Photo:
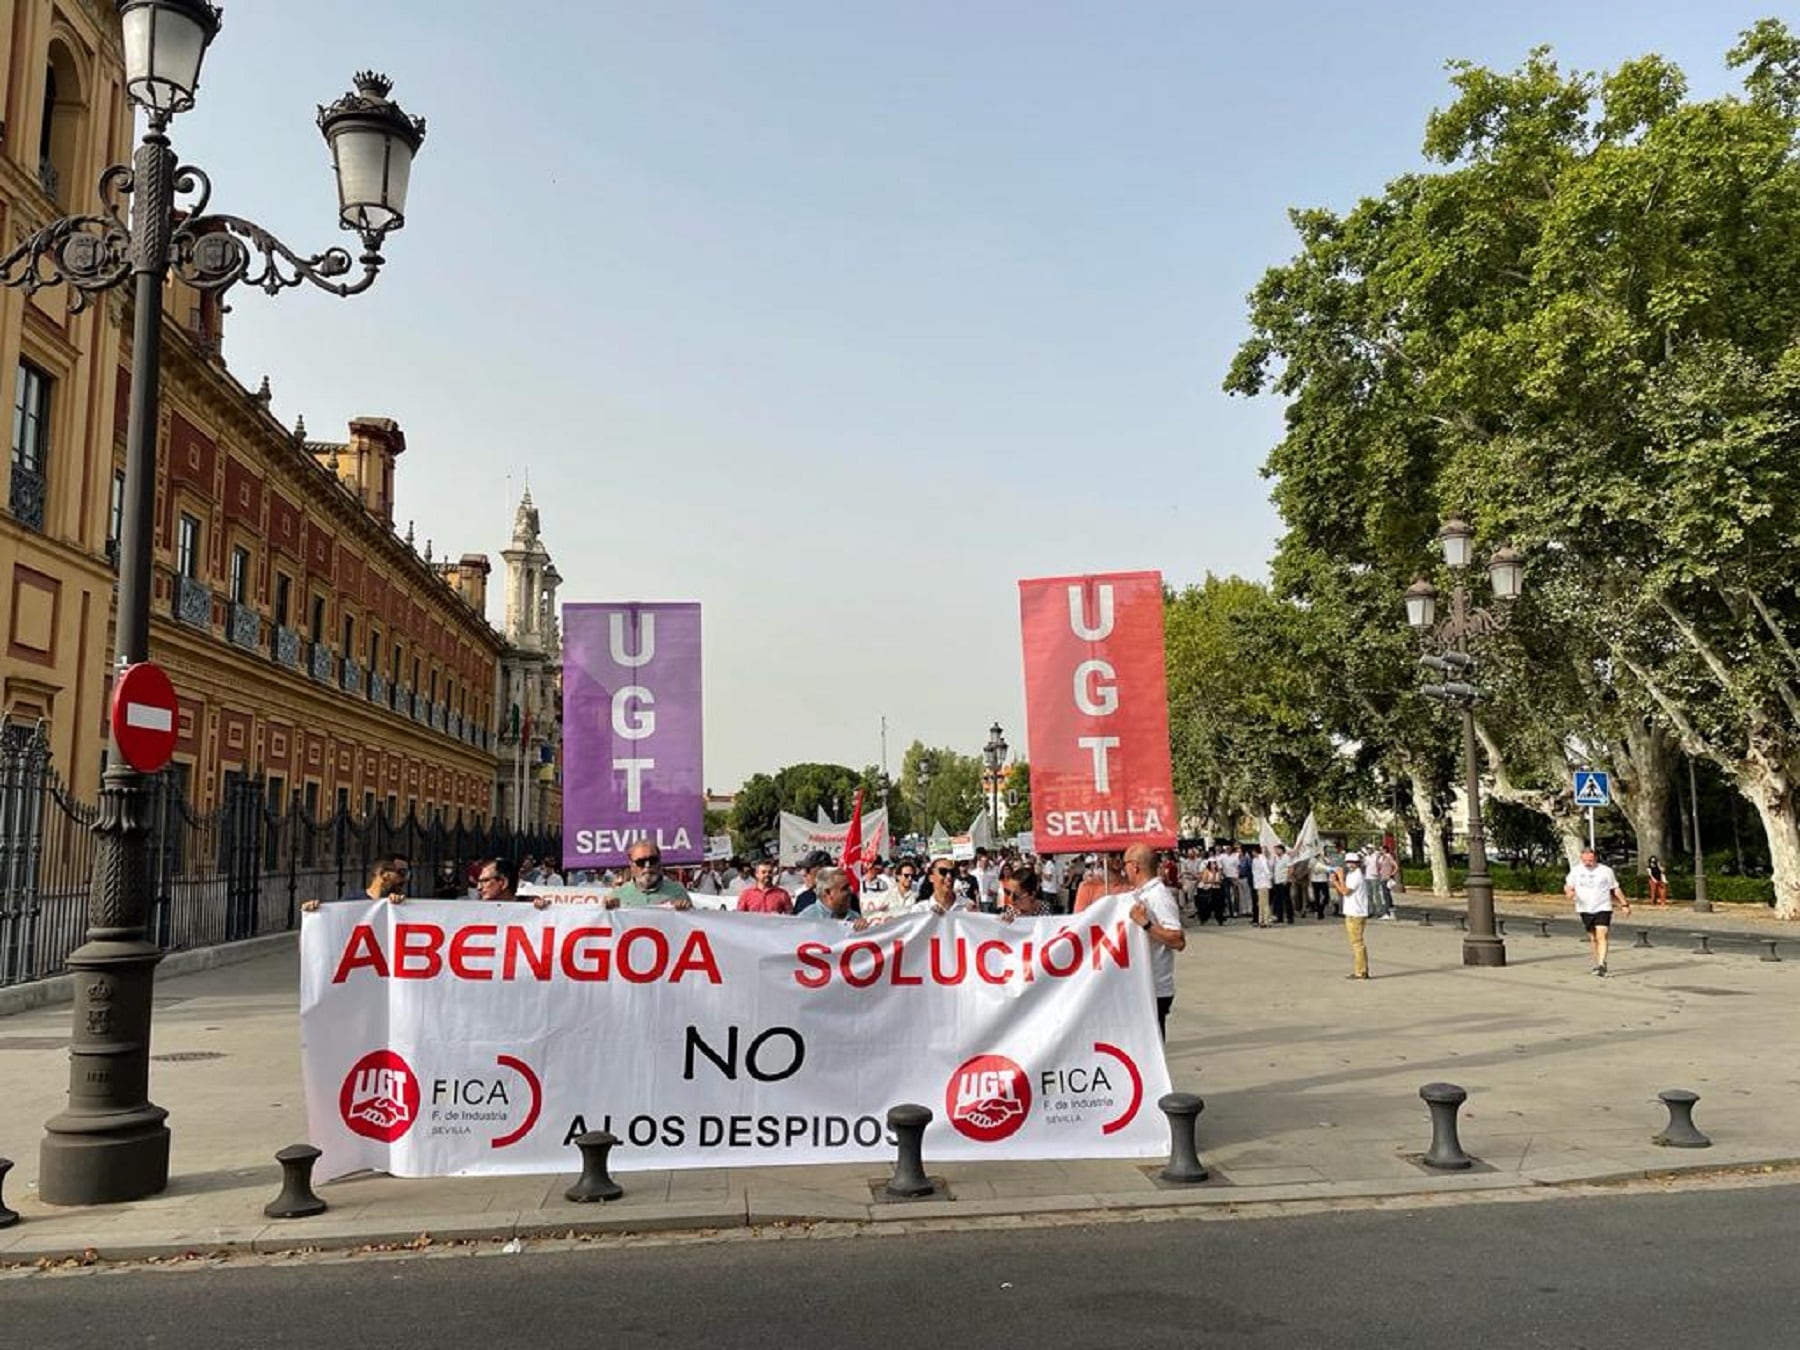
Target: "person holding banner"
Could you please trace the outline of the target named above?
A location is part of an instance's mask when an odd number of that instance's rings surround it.
[[[657,845],[647,840],[639,840],[632,843],[628,856],[632,872],[631,878],[610,892],[606,908],[636,908],[658,906],[681,910],[693,909],[693,904],[686,888],[663,872],[660,851]]]
[[[380,855],[373,861],[369,882],[365,890],[350,893],[341,898],[346,901],[386,900],[393,905],[405,902],[410,868],[409,859],[398,855]],[[316,912],[320,907],[321,901],[315,898],[304,901],[300,906],[302,912]]]
[[[1018,867],[1002,880],[1003,894],[999,915],[1003,921],[1010,922],[1019,917],[1040,917],[1049,912],[1044,904],[1038,873],[1027,867]]]
[[[952,911],[973,912],[977,909],[972,897],[959,893],[957,887],[957,870],[955,862],[947,852],[932,857],[928,870],[927,877],[931,890],[919,903],[940,917]]]
[[[1185,949],[1186,941],[1179,904],[1174,895],[1157,875],[1155,850],[1146,844],[1133,844],[1124,854],[1125,881],[1134,886],[1130,916],[1146,933],[1151,943],[1151,961],[1160,1035],[1166,1040],[1166,1019],[1174,1001],[1175,989],[1174,953]]]
[[[1345,855],[1343,873],[1331,873],[1331,887],[1339,896],[1348,940],[1353,958],[1353,973],[1346,978],[1354,980],[1370,980],[1368,956],[1365,939],[1369,908],[1361,856],[1353,850]]]

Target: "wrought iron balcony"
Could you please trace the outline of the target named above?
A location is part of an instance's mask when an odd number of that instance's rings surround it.
[[[370,671],[368,686],[368,696],[370,701],[383,705],[390,704],[390,693],[385,679],[377,672]]]
[[[47,490],[47,483],[43,474],[14,463],[11,468],[8,511],[10,515],[24,527],[40,532],[43,528]]]
[[[202,629],[210,629],[212,621],[212,590],[194,578],[179,574],[176,579],[175,616],[180,622]]]
[[[278,626],[273,629],[272,655],[276,662],[290,669],[300,670],[302,666],[301,647],[301,638],[295,630]]]
[[[355,661],[346,656],[341,663],[340,678],[340,687],[346,692],[361,693],[363,686],[362,672]]]
[[[423,693],[414,692],[412,699],[411,716],[416,721],[426,721],[428,704]]]
[[[230,605],[228,635],[230,643],[244,648],[253,650],[261,645],[261,620],[259,614],[249,606],[235,602]]]
[[[450,734],[459,740],[463,739],[464,730],[463,717],[459,712],[450,716]]]
[[[333,678],[334,657],[330,649],[324,643],[315,641],[311,646],[309,661],[309,672],[315,680],[325,683],[331,683]]]
[[[443,734],[448,732],[448,704],[435,704],[432,709],[432,723],[436,730]]]

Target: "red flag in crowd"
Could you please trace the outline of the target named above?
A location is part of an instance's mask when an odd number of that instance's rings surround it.
[[[859,787],[855,796],[852,814],[845,840],[840,864],[850,876],[853,889],[859,892],[863,860],[862,837],[862,815],[863,793]]]

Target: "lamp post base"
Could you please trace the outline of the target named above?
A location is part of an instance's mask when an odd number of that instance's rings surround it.
[[[1506,967],[1506,953],[1504,940],[1497,937],[1469,935],[1463,940],[1463,962],[1464,966]]]
[[[158,1194],[167,1188],[171,1131],[161,1122],[167,1113],[153,1106],[141,1115],[153,1116],[151,1120],[122,1129],[112,1123],[105,1134],[59,1133],[58,1125],[81,1124],[61,1117],[50,1120],[40,1151],[39,1198],[48,1204],[74,1206],[120,1203]]]

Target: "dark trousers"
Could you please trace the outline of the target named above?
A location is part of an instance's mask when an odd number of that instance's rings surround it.
[[[1294,924],[1294,912],[1291,897],[1291,885],[1287,883],[1274,883],[1271,889],[1271,904],[1274,922],[1290,924]]]
[[[1174,1000],[1174,995],[1169,996],[1159,996],[1156,1001],[1159,1026],[1159,1036],[1166,1041],[1166,1021]]]
[[[1315,917],[1321,920],[1324,918],[1329,894],[1327,881],[1322,879],[1311,882],[1312,908]]]
[[[1222,926],[1227,918],[1224,888],[1220,887],[1201,888],[1197,893],[1197,911],[1201,924],[1210,918]]]

